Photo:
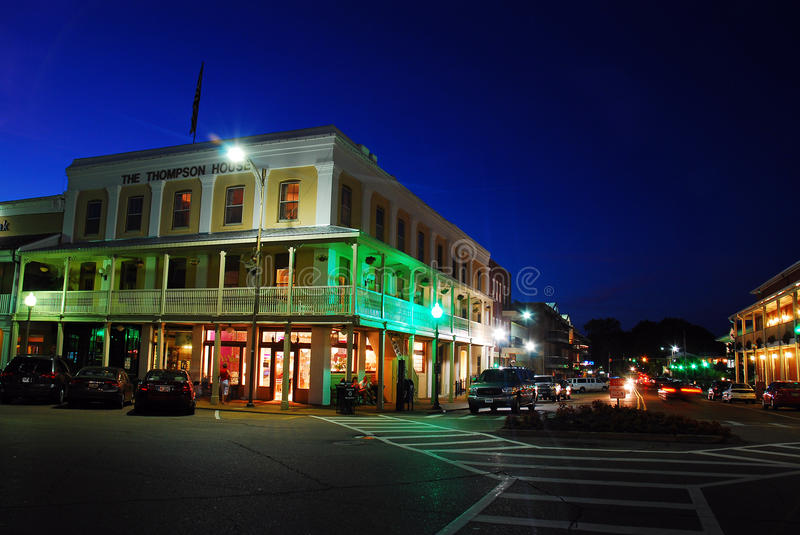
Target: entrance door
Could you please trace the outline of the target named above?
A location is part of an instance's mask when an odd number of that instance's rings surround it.
[[[282,390],[284,375],[284,351],[275,351],[275,383],[274,400],[282,400]],[[295,351],[290,351],[290,362],[288,378],[291,382],[294,372]],[[293,389],[295,385],[290,383],[288,400],[293,401]]]
[[[242,357],[244,348],[239,346],[230,346],[222,345],[220,349],[220,370],[226,364],[231,377],[230,384],[231,386],[230,399],[241,399],[243,392],[243,388],[245,384],[245,363]]]

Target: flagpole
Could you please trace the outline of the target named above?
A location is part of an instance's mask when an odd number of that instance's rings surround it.
[[[193,139],[192,144],[194,144],[196,139],[197,127],[197,120],[198,116],[201,91],[202,80],[204,67],[204,62],[201,62],[201,67],[199,75],[194,99],[193,104],[193,110],[191,122],[191,126],[190,133],[193,134]]]

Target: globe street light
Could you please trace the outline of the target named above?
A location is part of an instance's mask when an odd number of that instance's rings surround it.
[[[438,399],[439,395],[439,389],[438,385],[439,377],[439,370],[438,339],[439,335],[438,330],[438,320],[443,316],[443,309],[437,301],[431,309],[431,316],[434,318],[435,332],[433,355],[434,376],[433,381],[432,404],[432,410],[441,410]]]
[[[36,306],[37,300],[36,296],[31,292],[24,298],[24,303],[28,308],[28,313],[26,325],[25,335],[23,347],[23,354],[28,354],[28,350],[29,336],[31,317],[32,309]]]
[[[256,347],[259,343],[258,334],[257,318],[259,307],[261,272],[260,268],[261,248],[261,239],[263,219],[264,190],[266,178],[266,168],[262,168],[260,174],[256,170],[256,166],[246,154],[243,149],[237,146],[233,146],[227,150],[227,156],[232,162],[237,163],[246,161],[250,164],[250,168],[260,185],[259,227],[258,226],[255,256],[255,291],[252,320],[252,339],[248,379],[249,385],[247,407],[254,407],[253,401],[256,361]],[[281,409],[288,408],[288,399],[282,399]],[[289,368],[284,361],[284,370]],[[288,358],[284,354],[284,359]]]

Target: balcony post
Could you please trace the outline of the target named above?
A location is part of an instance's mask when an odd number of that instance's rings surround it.
[[[20,264],[19,279],[13,311],[18,312],[19,308],[22,303],[23,283],[24,285],[25,268],[30,261],[26,259],[21,259]],[[14,341],[14,345],[16,346],[16,341]]]
[[[448,402],[454,402],[455,378],[455,359],[456,337],[454,333],[450,346],[449,364],[448,377]]]
[[[168,272],[170,256],[168,253],[163,253],[162,272],[162,278],[160,306],[160,311],[159,315],[163,316],[165,312],[165,304],[166,292],[168,280]]]
[[[386,328],[386,322],[384,322],[383,327],[379,331],[379,346],[377,368],[377,380],[376,411],[382,411],[384,406],[383,405],[384,401],[383,397],[384,385],[384,368],[385,350]]]
[[[357,311],[357,303],[358,271],[358,243],[357,241],[351,245],[352,251],[351,277],[352,293],[352,301],[351,312],[354,316]],[[348,374],[350,373],[348,368]]]
[[[281,410],[289,410],[289,402],[288,398],[290,391],[290,381],[293,379],[291,371],[292,367],[291,363],[293,359],[291,353],[291,322],[287,322],[285,326],[284,335],[284,344],[282,372],[282,381]]]
[[[349,323],[347,327],[347,345],[346,368],[346,380],[349,384],[352,379],[352,356],[354,344],[354,330],[353,323]]]
[[[798,355],[798,339],[800,337],[797,333],[798,319],[798,292],[796,289],[792,294],[792,309],[794,341],[794,354],[793,354],[796,370],[796,376],[795,380],[800,381],[800,355]]]
[[[456,303],[455,286],[451,282],[450,287],[450,330],[453,335],[455,332],[454,326],[455,320],[454,321],[455,314],[455,301]]]
[[[287,291],[287,314],[290,315],[292,314],[292,304],[293,282],[294,274],[295,252],[296,248],[290,245],[289,250],[288,282]]]
[[[102,362],[104,367],[109,365],[110,343],[111,323],[107,321],[104,324],[104,328],[103,335],[104,333],[103,342],[103,358]]]
[[[106,312],[107,316],[111,315],[111,305],[112,293],[115,281],[116,255],[111,256],[110,272],[108,275],[108,279],[109,283],[107,293],[107,301]]]
[[[381,293],[380,297],[381,309],[381,319],[385,319],[385,285],[386,287],[385,268],[386,257],[385,253],[381,253],[381,266],[380,270],[381,284]]]
[[[211,379],[212,387],[210,402],[211,405],[217,405],[219,402],[219,380],[220,366],[221,344],[221,326],[219,322],[214,324],[215,331],[214,346],[212,360],[212,375]]]
[[[222,303],[224,283],[224,279],[226,256],[226,251],[222,250],[219,253],[219,260],[218,281],[217,298],[216,315],[219,316],[222,314]]]
[[[60,308],[60,317],[64,318],[63,317],[65,310],[66,297],[68,289],[69,274],[70,262],[70,257],[66,257],[64,261],[64,274],[62,286],[62,292]]]

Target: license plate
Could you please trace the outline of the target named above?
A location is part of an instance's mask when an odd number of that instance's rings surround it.
[[[31,383],[32,381],[30,377],[22,377],[21,382],[26,383]]]
[[[97,389],[99,385],[99,383],[97,382],[89,382],[88,384],[88,388],[91,389]]]
[[[159,386],[158,391],[161,392],[168,392],[170,391],[170,387],[168,386]]]
[[[493,398],[485,398],[484,401],[486,403],[491,403],[493,402]]]

